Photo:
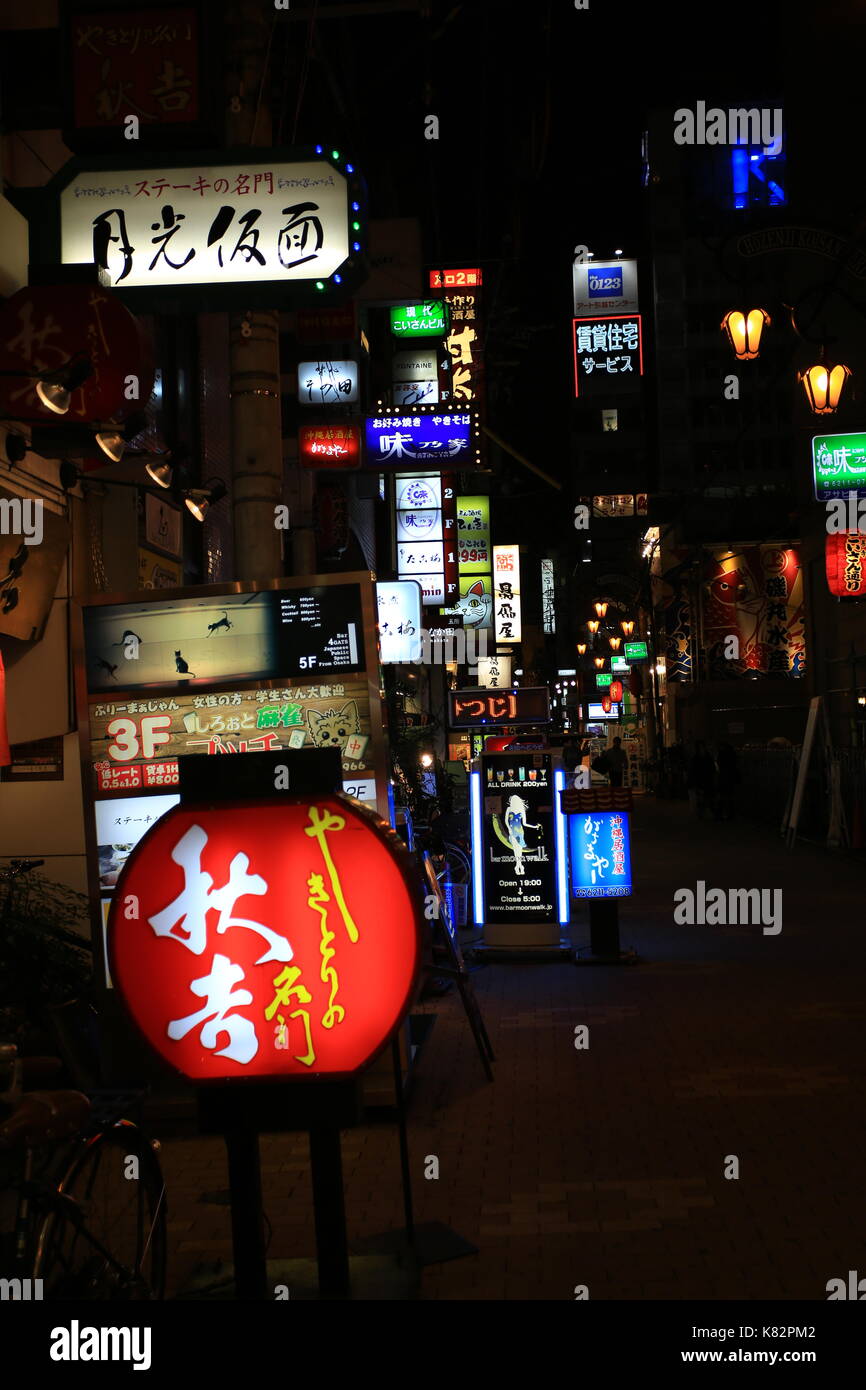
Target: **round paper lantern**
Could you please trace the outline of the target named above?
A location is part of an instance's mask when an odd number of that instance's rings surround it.
[[[307,798],[176,806],[154,824],[131,853],[115,890],[107,925],[111,978],[129,1015],[152,1048],[176,1071],[195,1082],[349,1076],[369,1064],[409,1010],[418,971],[422,895],[406,848],[378,816],[340,793]]]
[[[623,691],[622,682],[618,680],[612,680],[609,689],[609,694],[612,701],[617,703],[621,701],[623,697]]]
[[[603,710],[606,714],[611,712],[612,704],[612,700],[609,694],[602,695],[602,701],[601,701]]]
[[[866,535],[856,531],[826,536],[825,557],[828,587],[834,596],[856,598],[866,593]]]

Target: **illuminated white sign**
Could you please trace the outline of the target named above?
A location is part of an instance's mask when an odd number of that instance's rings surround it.
[[[574,314],[579,317],[611,313],[636,313],[639,307],[638,298],[637,260],[592,260],[573,264]]]
[[[301,362],[298,366],[298,399],[300,404],[313,406],[357,403],[359,398],[358,383],[358,363],[351,360],[324,360],[315,362]]]
[[[78,172],[60,194],[61,258],[64,263],[97,263],[108,270],[113,287],[128,289],[209,284],[312,281],[332,275],[350,255],[347,179],[325,160],[286,164],[270,160],[264,164],[253,158],[243,164],[139,169]]]
[[[519,559],[519,547],[515,545],[493,546],[493,572],[495,639],[497,643],[517,643],[521,641],[520,566]]]
[[[420,584],[412,581],[389,581],[376,583],[376,587],[380,657],[382,664],[406,664],[416,662],[421,655],[421,604],[422,594]]]
[[[512,684],[512,654],[479,657],[477,662],[478,682],[479,688],[510,688]]]

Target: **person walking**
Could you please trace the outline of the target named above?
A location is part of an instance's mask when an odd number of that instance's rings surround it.
[[[628,757],[621,746],[621,738],[615,737],[612,746],[605,755],[608,768],[609,781],[612,787],[622,787],[625,772],[628,765]]]

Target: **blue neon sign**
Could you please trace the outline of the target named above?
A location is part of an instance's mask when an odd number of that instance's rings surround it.
[[[588,276],[588,295],[590,299],[597,298],[605,298],[609,296],[623,296],[623,273],[622,266],[600,267],[593,266],[590,270]]]

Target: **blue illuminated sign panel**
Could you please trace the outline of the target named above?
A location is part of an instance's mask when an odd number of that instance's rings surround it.
[[[569,815],[569,833],[572,891],[577,898],[624,897],[632,894],[632,880],[630,852],[629,816],[627,812],[611,811],[593,811]]]
[[[470,412],[450,414],[427,414],[368,418],[365,423],[366,465],[372,468],[399,468],[403,470],[417,462],[438,463],[444,467],[454,463],[468,460],[472,457],[474,422]]]
[[[606,267],[600,267],[592,266],[589,271],[587,281],[589,298],[593,299],[606,297],[612,295],[621,296],[623,292],[623,271],[621,265]]]

